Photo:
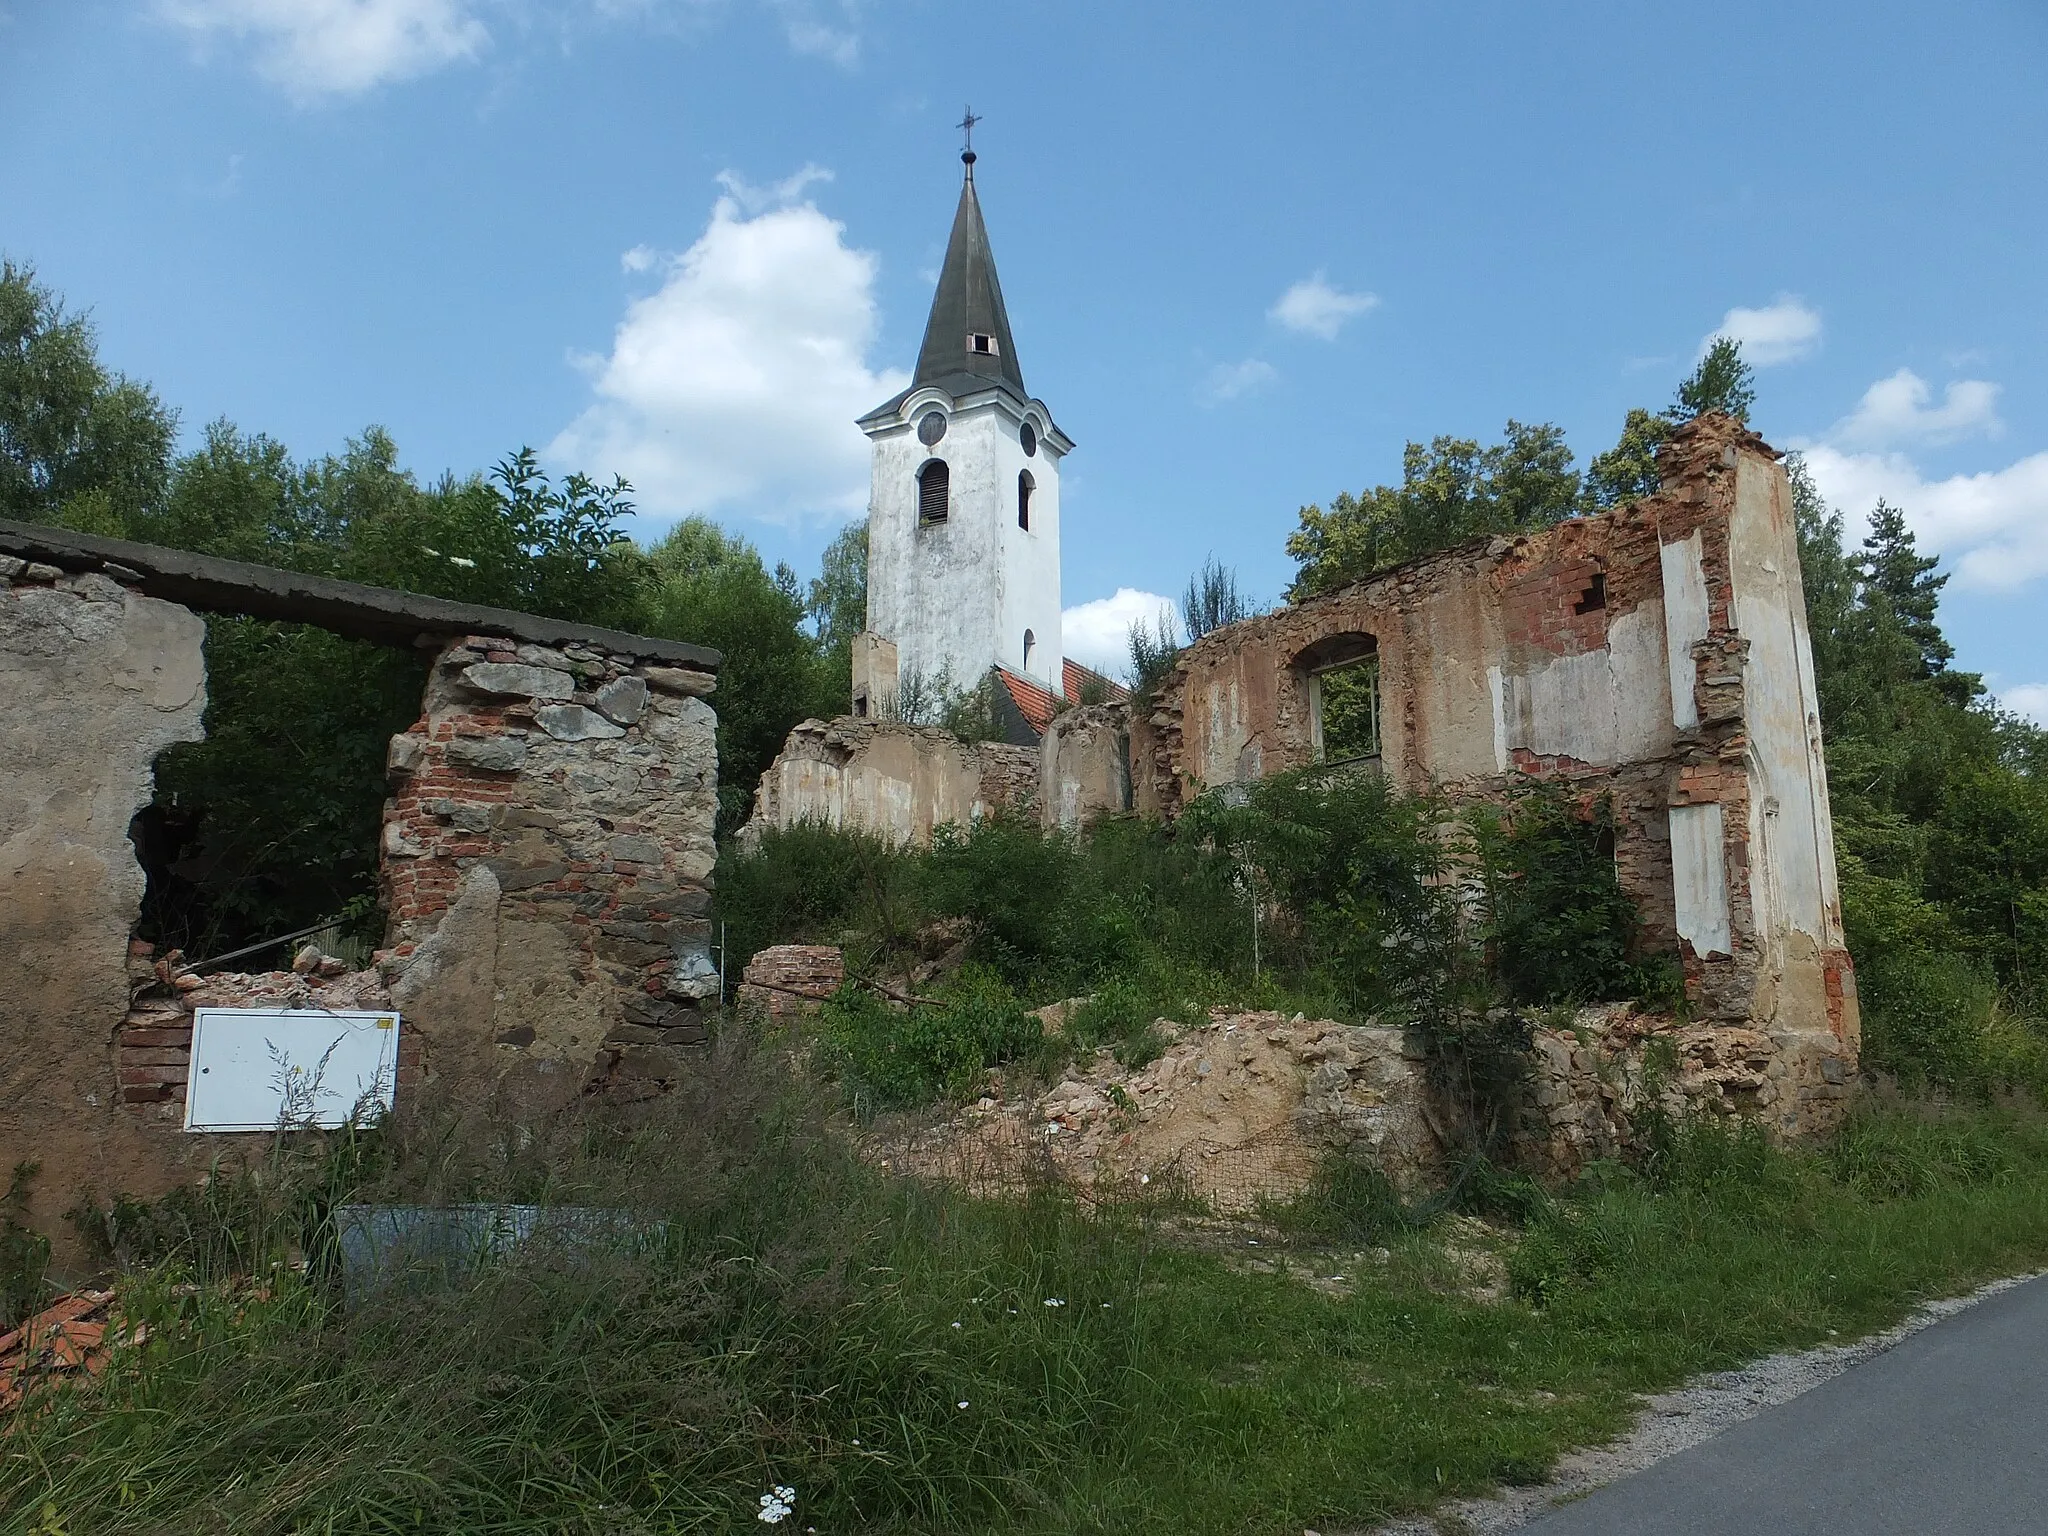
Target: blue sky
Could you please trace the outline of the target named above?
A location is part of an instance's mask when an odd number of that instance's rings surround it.
[[[1044,4],[1028,7],[841,0],[0,0],[0,248],[95,314],[110,363],[155,385],[193,434],[221,414],[314,455],[379,422],[422,476],[476,469],[529,442],[562,467],[629,475],[651,532],[683,512],[708,512],[807,573],[830,532],[865,501],[865,447],[850,418],[892,393],[914,356],[958,184],[956,119],[974,102],[982,195],[1027,382],[1077,442],[1062,484],[1070,648],[1085,655],[1212,551],[1269,598],[1291,574],[1282,546],[1300,504],[1397,477],[1405,439],[1497,435],[1508,416],[1562,424],[1582,461],[1610,444],[1629,405],[1661,406],[1716,329],[1739,333],[1762,368],[1755,425],[1779,447],[1800,446],[1853,525],[1886,494],[1956,573],[1943,616],[1961,656],[2015,705],[2048,720],[2048,88],[2048,10],[2034,0],[1946,5]]]

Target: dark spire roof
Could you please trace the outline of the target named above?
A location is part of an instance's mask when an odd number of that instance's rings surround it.
[[[981,382],[1007,386],[1020,402],[1028,400],[975,187],[973,171],[975,156],[971,149],[961,155],[967,171],[911,388],[938,385],[957,395]],[[994,352],[981,354],[970,349],[970,337],[979,334],[993,339]]]

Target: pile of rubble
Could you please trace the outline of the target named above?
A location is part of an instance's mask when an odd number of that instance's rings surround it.
[[[1427,1105],[1421,1046],[1399,1030],[1268,1013],[1219,1014],[1194,1029],[1159,1021],[1169,1043],[1163,1054],[1137,1071],[1123,1068],[1106,1051],[1078,1065],[1045,1093],[999,1100],[989,1096],[940,1124],[878,1131],[873,1148],[880,1161],[899,1171],[952,1179],[981,1190],[1013,1188],[1048,1172],[1083,1188],[1134,1193],[1154,1187],[1195,1196],[1219,1211],[1244,1211],[1301,1193],[1324,1157],[1336,1152],[1380,1167],[1399,1188],[1425,1188],[1441,1171],[1443,1142]]]
[[[146,1332],[140,1327],[121,1334],[110,1314],[114,1293],[104,1290],[86,1290],[64,1295],[15,1329],[0,1336],[0,1412],[14,1408],[38,1385],[52,1380],[93,1375],[104,1369],[116,1344],[139,1344]]]
[[[1218,1012],[1197,1028],[1157,1020],[1167,1049],[1142,1069],[1125,1069],[1107,1052],[1090,1053],[1047,1089],[994,1075],[991,1095],[941,1120],[880,1126],[868,1139],[873,1157],[892,1168],[996,1193],[1051,1175],[1085,1188],[1134,1192],[1159,1184],[1196,1196],[1220,1211],[1243,1211],[1300,1193],[1330,1153],[1379,1169],[1397,1189],[1412,1195],[1440,1184],[1464,1108],[1433,1090],[1421,1035],[1375,1022],[1355,1025],[1268,1012]],[[1813,1031],[1769,1034],[1741,1025],[1684,1022],[1626,1002],[1555,1012],[1537,1021],[1513,1119],[1511,1161],[1539,1178],[1569,1181],[1597,1160],[1630,1156],[1652,1108],[1673,1119],[1752,1119],[1772,1134],[1790,1136],[1845,1109],[1853,1092],[1854,1058],[1832,1035]],[[845,973],[839,951],[825,946],[781,946],[760,951],[748,966],[741,999],[779,1019],[802,1014],[833,993]],[[1038,1011],[1048,1033],[1062,1031],[1075,1000]]]

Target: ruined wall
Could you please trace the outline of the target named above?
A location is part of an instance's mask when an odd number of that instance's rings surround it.
[[[152,760],[172,743],[199,739],[204,702],[203,621],[182,607],[134,594],[103,574],[68,576],[56,568],[0,556],[0,950],[10,974],[0,993],[0,1177],[22,1159],[41,1161],[37,1212],[49,1225],[84,1183],[108,1188],[138,1176],[156,1157],[117,1115],[109,1045],[129,1003],[128,944],[144,891],[144,876],[127,836],[132,817],[153,795]],[[183,1151],[203,1165],[202,1146]]]
[[[997,743],[965,743],[943,730],[841,716],[832,722],[805,721],[792,731],[782,752],[762,776],[748,828],[785,827],[805,822],[862,828],[899,842],[928,842],[935,828],[948,824],[967,825],[999,808],[1034,806],[1039,790],[1039,757],[1034,750]]]
[[[1661,491],[1608,514],[1452,549],[1205,637],[1185,652],[1144,718],[1132,722],[1133,801],[1140,810],[1169,816],[1203,789],[1260,778],[1316,760],[1312,676],[1320,658],[1369,643],[1379,659],[1383,772],[1409,790],[1435,785],[1460,799],[1499,799],[1517,774],[1559,781],[1585,801],[1607,797],[1616,817],[1618,875],[1640,911],[1646,947],[1680,953],[1694,1007],[1705,1023],[1754,1029],[1784,1062],[1857,1055],[1859,1032],[1852,971],[1842,939],[1823,758],[1788,481],[1771,448],[1728,417],[1706,417],[1683,428],[1660,454]],[[1831,1115],[1831,1095],[1773,1100],[1779,1129],[1802,1132]]]
[[[444,647],[429,678],[421,721],[391,743],[392,798],[385,811],[381,869],[390,918],[380,962],[393,1001],[425,1048],[425,1095],[439,1101],[517,1106],[600,1087],[638,1093],[675,1075],[675,1050],[708,1038],[700,1008],[719,993],[708,919],[717,787],[713,675],[586,647],[521,645],[469,636]]]
[[[1101,815],[1129,811],[1133,807],[1129,710],[1120,704],[1078,706],[1055,715],[1040,742],[1038,801],[1045,826],[1076,831]]]
[[[314,955],[295,972],[198,976],[130,941],[145,886],[127,829],[153,795],[152,762],[170,744],[202,737],[205,623],[188,608],[138,592],[138,583],[183,581],[210,599],[271,603],[296,577],[109,541],[88,549],[63,532],[7,527],[76,571],[0,554],[0,951],[15,967],[0,998],[0,1164],[40,1161],[33,1222],[54,1238],[60,1270],[83,1259],[60,1215],[85,1189],[153,1196],[255,1146],[251,1137],[183,1133],[194,1007],[400,1008],[399,1109],[490,1111],[585,1091],[632,1096],[657,1090],[677,1069],[676,1051],[708,1038],[700,1007],[720,990],[707,941],[716,803],[715,652],[479,608],[460,615],[576,639],[548,645],[466,635],[446,642],[432,672],[420,722],[393,741],[381,863],[392,923],[374,970],[354,971]],[[450,604],[328,583],[321,615],[374,631],[446,621]]]

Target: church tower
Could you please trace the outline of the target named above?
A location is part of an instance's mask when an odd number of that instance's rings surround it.
[[[997,667],[1036,684],[1050,696],[1064,693],[1061,611],[1059,463],[1073,444],[1025,387],[975,186],[972,147],[963,152],[964,182],[911,387],[857,422],[872,442],[867,626],[855,656],[855,711],[880,713],[899,676],[971,686]],[[877,655],[894,646],[893,667]]]

